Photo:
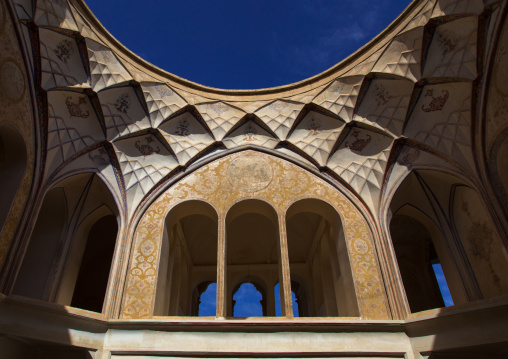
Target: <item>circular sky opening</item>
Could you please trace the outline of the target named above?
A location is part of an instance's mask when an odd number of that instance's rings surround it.
[[[409,4],[411,0],[349,0],[345,1],[335,0],[224,0],[156,1],[84,0],[108,31],[129,49],[141,57],[159,67],[176,75],[200,84],[217,88],[236,89],[255,89],[279,86],[297,82],[317,74],[336,64],[363,46],[388,26]]]

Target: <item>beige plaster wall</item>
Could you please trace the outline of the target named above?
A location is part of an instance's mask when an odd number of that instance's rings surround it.
[[[343,224],[361,317],[371,319],[389,318],[388,306],[371,233],[366,221],[355,206],[339,191],[312,174],[285,160],[255,151],[244,151],[215,161],[203,167],[165,191],[146,211],[136,229],[128,272],[122,307],[121,318],[147,318],[152,317],[165,217],[169,210],[178,203],[191,199],[200,199],[212,204],[219,214],[219,221],[223,218],[231,206],[245,199],[254,198],[268,202],[279,214],[284,214],[291,204],[301,199],[308,198],[320,199],[332,205],[340,215]]]

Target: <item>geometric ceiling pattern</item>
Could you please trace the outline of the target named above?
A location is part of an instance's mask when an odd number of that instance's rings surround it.
[[[81,0],[37,0],[33,13],[27,9],[23,13],[32,15],[36,28],[39,43],[31,45],[42,89],[47,92],[48,110],[47,156],[45,177],[49,181],[56,176],[56,171],[85,157],[76,154],[97,150],[99,145],[110,148],[109,165],[114,167],[119,186],[132,212],[148,193],[166,178],[184,170],[209,154],[249,146],[280,154],[320,171],[350,187],[374,213],[390,166],[408,143],[417,151],[423,150],[474,176],[472,103],[480,64],[479,58],[485,47],[481,34],[487,31],[488,21],[478,19],[495,0],[486,5],[481,0],[419,0],[383,34],[342,64],[305,83],[267,90],[238,91],[213,89],[190,83],[155,68],[133,55],[106,32],[92,15],[85,11]],[[21,9],[27,2],[18,0]]]

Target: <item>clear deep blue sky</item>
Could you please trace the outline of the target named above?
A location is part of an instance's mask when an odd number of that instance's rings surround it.
[[[364,45],[390,24],[409,4],[410,0],[255,0],[206,0],[166,1],[85,0],[91,9],[107,29],[123,44],[138,55],[161,68],[186,79],[208,86],[231,89],[254,89],[283,85],[299,81],[317,74],[331,67]]]

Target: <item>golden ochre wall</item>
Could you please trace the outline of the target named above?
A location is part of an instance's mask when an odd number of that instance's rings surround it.
[[[365,220],[358,209],[339,191],[314,175],[287,161],[262,153],[249,150],[228,156],[206,165],[166,190],[149,208],[141,219],[134,235],[134,249],[131,256],[122,306],[122,318],[150,318],[153,314],[160,251],[165,219],[169,211],[179,203],[193,199],[207,201],[217,210],[219,217],[219,226],[223,228],[227,212],[234,204],[245,199],[255,198],[270,203],[279,214],[279,221],[284,219],[284,215],[289,207],[298,200],[309,198],[320,199],[332,205],[340,215],[343,225],[361,318],[367,319],[390,319],[385,290],[376,256],[372,235]]]

